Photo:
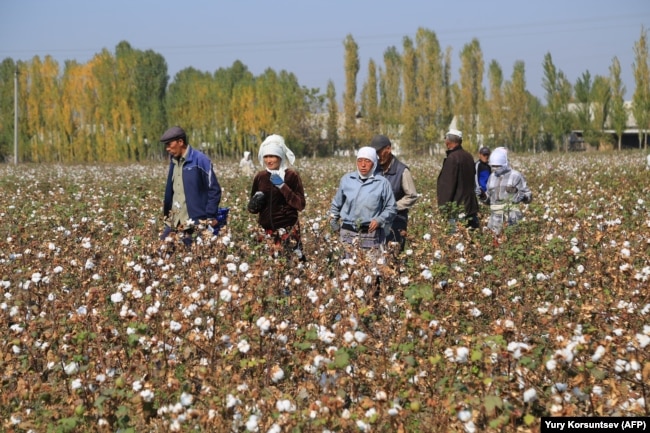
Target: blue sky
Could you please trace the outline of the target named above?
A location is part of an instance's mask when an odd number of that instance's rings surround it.
[[[35,55],[50,55],[59,62],[62,70],[64,60],[72,59],[84,63],[105,48],[112,52],[120,41],[126,40],[135,49],[156,51],[166,59],[171,79],[179,71],[188,67],[210,72],[231,66],[234,61],[241,60],[256,76],[269,67],[294,73],[302,85],[325,90],[328,80],[334,81],[339,98],[344,91],[343,40],[350,33],[359,46],[361,69],[358,79],[359,88],[367,77],[366,67],[371,57],[381,68],[385,49],[394,45],[401,53],[402,39],[407,36],[413,39],[418,28],[422,27],[435,32],[443,49],[450,47],[452,51],[452,68],[455,79],[460,64],[459,55],[464,45],[477,38],[483,51],[485,67],[494,59],[499,63],[507,80],[517,59],[525,62],[527,89],[544,100],[542,86],[544,54],[550,52],[554,63],[573,83],[587,70],[593,75],[608,76],[613,56],[618,57],[627,91],[625,99],[631,99],[635,87],[633,77],[634,43],[639,40],[642,25],[650,29],[650,0],[511,0],[401,1],[375,0],[282,1],[243,0],[183,1],[150,0],[3,0],[0,9],[0,59],[29,60]]]

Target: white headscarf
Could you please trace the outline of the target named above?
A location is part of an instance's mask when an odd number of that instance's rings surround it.
[[[357,153],[357,159],[364,158],[369,160],[373,162],[373,166],[370,172],[369,176],[362,176],[360,172],[358,172],[360,178],[365,179],[373,176],[377,166],[378,160],[377,151],[372,147],[366,146],[360,148]]]
[[[295,160],[295,154],[289,149],[288,149],[282,136],[276,134],[272,134],[265,139],[260,146],[258,157],[260,164],[265,168],[264,160],[264,156],[271,155],[278,156],[281,160],[279,170],[266,170],[272,174],[278,174],[284,181],[285,171],[289,164],[293,164]]]
[[[488,163],[492,167],[500,167],[494,171],[496,176],[500,176],[509,170],[508,153],[507,149],[504,147],[498,147],[491,152]]]
[[[492,151],[489,158],[489,162],[488,162],[490,166],[495,166],[508,167],[508,160],[507,149],[504,147],[498,147]]]

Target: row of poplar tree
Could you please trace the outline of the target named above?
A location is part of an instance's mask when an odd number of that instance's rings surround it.
[[[452,49],[442,49],[434,31],[419,28],[414,39],[404,36],[401,50],[394,46],[385,49],[382,65],[370,58],[367,67],[368,75],[359,90],[357,84],[360,67],[359,48],[351,34],[343,40],[345,79],[340,107],[332,80],[324,91],[302,87],[294,73],[269,69],[255,77],[240,60],[213,73],[199,71],[191,67],[181,70],[170,83],[165,57],[151,50],[136,50],[126,40],[117,45],[114,54],[105,49],[84,64],[68,59],[62,68],[49,56],[16,62],[7,57],[0,65],[0,159],[10,160],[14,153],[14,104],[18,105],[19,162],[123,162],[162,158],[165,154],[157,139],[169,125],[182,125],[189,134],[189,142],[215,157],[239,157],[244,150],[254,150],[268,134],[281,133],[297,155],[329,155],[340,149],[354,149],[367,142],[373,134],[381,132],[396,140],[403,152],[431,152],[455,117],[457,128],[463,130],[467,149],[474,150],[480,145],[505,145],[516,151],[566,150],[567,136],[571,130],[581,130],[587,143],[621,147],[620,140],[629,114],[633,114],[640,131],[639,142],[646,146],[645,131],[650,130],[650,75],[646,29],[642,28],[640,38],[634,45],[635,61],[633,67],[636,87],[630,107],[624,105],[625,88],[621,79],[621,67],[617,57],[613,57],[608,76],[593,76],[587,71],[572,84],[554,64],[550,52],[543,58],[545,102],[526,90],[525,64],[517,61],[508,80],[495,59],[486,66],[478,39],[462,47],[457,81],[452,81]],[[604,129],[615,130],[615,135],[605,133]]]

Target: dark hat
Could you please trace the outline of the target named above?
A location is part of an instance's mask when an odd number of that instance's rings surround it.
[[[391,146],[391,143],[389,139],[384,135],[375,135],[371,141],[370,146],[371,147],[372,147],[377,151],[378,151],[384,148],[384,147]]]
[[[488,155],[490,155],[491,152],[489,148],[487,147],[481,147],[479,151],[479,154]]]
[[[174,126],[169,129],[161,136],[160,141],[161,142],[166,144],[170,142],[182,138],[186,142],[186,133],[180,126]]]

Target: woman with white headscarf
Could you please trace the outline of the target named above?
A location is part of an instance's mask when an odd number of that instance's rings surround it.
[[[490,216],[488,222],[488,228],[498,235],[502,232],[504,224],[511,225],[515,225],[523,218],[520,203],[527,204],[531,202],[532,198],[532,193],[528,186],[524,177],[520,172],[511,168],[508,159],[508,150],[504,147],[497,147],[490,155],[488,162],[492,170],[487,183],[487,198],[483,201],[490,206]]]
[[[365,249],[381,249],[385,241],[386,233],[390,228],[398,210],[396,204],[390,183],[382,176],[374,176],[378,159],[375,149],[368,146],[359,149],[356,162],[357,170],[346,174],[341,178],[339,186],[330,206],[330,223],[333,230],[340,233],[341,240],[349,244],[356,244]]]
[[[304,262],[298,217],[298,213],[305,209],[305,197],[302,182],[298,172],[289,167],[296,160],[293,152],[288,149],[282,136],[274,134],[267,137],[262,143],[259,150],[258,159],[264,170],[258,172],[254,177],[248,207],[249,212],[258,215],[258,222],[265,232],[260,238],[269,240],[274,249],[274,253],[281,251],[294,254]]]

